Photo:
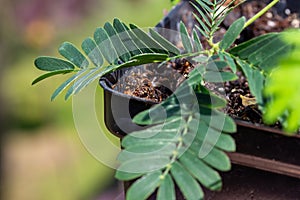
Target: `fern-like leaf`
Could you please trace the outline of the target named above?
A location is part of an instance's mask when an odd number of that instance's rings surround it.
[[[67,99],[74,94],[76,94],[92,82],[105,74],[106,74],[121,68],[157,62],[162,62],[180,54],[180,50],[153,29],[150,29],[150,34],[148,34],[138,27],[132,24],[128,27],[118,19],[114,19],[113,24],[106,22],[103,28],[97,28],[93,38],[88,38],[83,41],[81,46],[85,55],[77,48],[72,44],[68,42],[64,42],[59,48],[59,52],[66,60],[60,58],[48,57],[44,56],[40,57],[35,60],[35,65],[38,69],[51,72],[39,77],[33,81],[33,84],[52,76],[59,74],[71,73],[75,73],[77,74],[68,79],[60,86],[56,89],[51,98],[53,100],[57,95],[61,94],[63,90],[67,90],[65,97]],[[189,46],[190,51],[194,46]],[[197,44],[199,48],[199,42]],[[107,65],[104,61],[107,61]]]
[[[229,117],[216,110],[225,105],[225,101],[211,93],[201,85],[201,73],[200,80],[193,82],[185,82],[165,101],[135,116],[134,121],[139,124],[146,124],[152,126],[144,130],[134,132],[126,136],[122,141],[123,150],[117,159],[122,163],[118,169],[117,174],[123,174],[123,179],[126,174],[126,180],[132,180],[135,174],[142,175],[136,182],[137,185],[149,176],[154,173],[160,174],[160,181],[151,183],[156,185],[156,188],[151,187],[151,192],[158,188],[158,196],[174,196],[174,186],[167,187],[164,182],[176,183],[184,196],[188,199],[202,199],[204,195],[201,185],[212,190],[219,190],[222,185],[220,176],[216,170],[226,171],[230,169],[230,164],[229,159],[223,151],[235,151],[235,142],[228,133],[235,132],[235,124]],[[137,199],[139,196],[130,191],[130,198]],[[147,160],[146,164],[141,166],[141,160]],[[136,190],[130,188],[129,191]],[[147,193],[147,197],[151,194]]]
[[[229,1],[223,0],[218,1],[200,0],[195,0],[195,3],[192,3],[192,4],[198,13],[194,13],[194,15],[196,19],[200,26],[198,29],[201,33],[207,40],[211,40],[215,32],[219,29],[219,25],[223,22],[225,18],[231,10],[243,2],[243,1],[234,0],[227,3]]]

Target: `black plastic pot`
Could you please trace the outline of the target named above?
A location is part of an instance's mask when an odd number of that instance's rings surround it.
[[[116,83],[117,83],[118,79],[123,76],[125,70],[124,69],[117,72],[105,76],[100,79],[100,84],[103,89],[104,87],[105,109],[105,122],[108,129],[114,134],[118,136],[123,136],[127,133],[141,128],[132,123],[131,119],[138,113],[142,111],[151,107],[155,102],[132,96],[129,96],[114,90],[110,87]],[[178,23],[185,18],[184,15],[188,10],[194,11],[194,8],[190,4],[190,2],[196,3],[194,0],[183,0],[171,10],[168,15],[161,20],[155,27],[161,28],[177,30],[178,32]],[[283,17],[285,17],[285,12],[288,8],[291,12],[300,13],[300,2],[293,0],[283,0],[274,6],[274,10]],[[270,132],[275,132],[280,134],[284,134],[281,131],[268,128],[261,128],[257,126],[241,122],[238,122],[239,126],[251,128],[255,130],[264,130]],[[243,38],[242,42],[252,38],[248,38],[246,33],[241,33],[245,35],[240,37]],[[272,0],[262,0],[262,2],[268,3]],[[171,36],[167,35],[166,36],[169,40]],[[163,31],[163,29],[158,29],[158,31]],[[255,0],[249,0],[250,2]]]
[[[233,162],[234,163],[246,166],[274,172],[295,177],[300,178],[300,154],[295,152],[300,152],[300,135],[288,136],[282,131],[278,129],[267,127],[263,125],[257,125],[242,121],[236,120],[238,129],[237,133],[233,135],[237,144],[237,153],[229,154]],[[149,108],[156,103],[151,101],[123,94],[123,93],[114,90],[109,86],[115,84],[118,80],[114,77],[118,77],[110,74],[100,79],[100,84],[104,91],[104,95],[105,115],[104,113],[105,124],[111,133],[121,138],[126,135],[126,134],[143,128],[133,123],[132,119],[136,114]],[[116,72],[119,78],[121,73]]]
[[[260,125],[256,125],[241,121],[236,121],[238,129],[236,134],[233,135],[237,145],[237,152],[228,154],[234,166],[232,171],[224,174],[224,190],[220,193],[206,191],[208,192],[207,198],[216,199],[257,199],[251,197],[253,190],[264,190],[264,184],[269,184],[269,188],[273,188],[267,194],[259,194],[258,199],[296,199],[300,196],[300,135],[292,136],[287,136],[280,130]],[[129,133],[143,128],[133,123],[132,118],[138,113],[150,108],[155,102],[127,95],[112,89],[112,85],[116,84],[118,79],[124,75],[124,69],[105,76],[100,79],[100,85],[104,90],[104,102],[105,110],[104,117],[105,123],[109,131],[120,138]],[[177,29],[176,23],[182,19],[175,14],[181,9],[188,9],[187,1],[183,1],[172,10],[157,26],[165,28]],[[286,7],[293,12],[300,12],[300,2],[293,0],[286,0],[275,6],[278,13],[284,16]],[[288,185],[293,185],[292,190],[294,191],[282,196],[282,192],[288,192],[285,186],[279,187],[278,186],[282,180]],[[237,195],[237,188],[245,188]],[[238,196],[231,196],[227,193],[233,193]],[[239,184],[235,184],[236,180],[240,178]],[[125,183],[125,191],[127,187],[129,183]],[[245,40],[250,39],[245,36],[243,36]],[[260,179],[265,179],[263,184]],[[257,184],[262,183],[262,185]]]
[[[111,133],[121,138],[130,132],[138,130],[144,128],[137,125],[132,122],[133,117],[140,112],[150,108],[155,102],[140,98],[132,96],[127,95],[121,92],[116,91],[111,88],[111,86],[117,83],[118,79],[122,77],[125,70],[123,69],[113,73],[100,78],[100,83],[99,81],[100,86],[104,89],[104,118],[106,126]]]
[[[297,199],[300,195],[300,135],[292,136],[287,136],[280,130],[263,126],[264,125],[256,125],[241,121],[236,120],[237,126],[237,133],[233,134],[237,147],[237,152],[228,154],[233,164],[233,169],[228,173],[223,173],[222,176],[224,180],[224,189],[220,192],[213,192],[206,190],[206,198],[211,199],[237,199],[257,199],[250,196],[262,199]],[[117,82],[116,76],[110,74],[100,79],[100,84],[104,91],[104,99],[105,111],[104,115],[105,123],[111,133],[121,138],[131,131],[137,130],[144,127],[140,127],[130,121],[136,114],[151,107],[155,102],[123,94],[112,89],[110,86]],[[182,194],[176,189],[177,200],[184,200]],[[125,192],[132,182],[125,182],[124,186]],[[147,200],[156,200],[155,195],[153,195]],[[283,181],[285,185],[280,185]],[[119,77],[121,73],[117,72]]]

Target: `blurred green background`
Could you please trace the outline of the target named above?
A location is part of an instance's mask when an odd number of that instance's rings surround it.
[[[90,200],[108,200],[116,198],[121,190],[109,190],[113,186],[119,187],[113,178],[114,171],[108,167],[102,164],[90,155],[81,142],[74,126],[72,115],[72,100],[64,101],[62,96],[50,103],[50,95],[62,80],[61,78],[50,79],[35,86],[31,86],[32,80],[42,73],[34,67],[33,62],[36,57],[42,55],[58,56],[57,47],[64,41],[69,41],[79,46],[86,37],[92,36],[95,29],[116,17],[127,23],[132,22],[141,27],[154,26],[163,18],[163,10],[172,8],[169,0],[89,0],[83,1],[75,0],[2,0],[0,8],[0,56],[1,64],[0,69],[1,91],[0,95],[1,145],[1,198],[7,200]],[[100,88],[98,89],[101,96]]]

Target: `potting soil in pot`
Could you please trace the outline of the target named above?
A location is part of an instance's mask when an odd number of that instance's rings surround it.
[[[189,73],[194,67],[188,60],[184,59],[175,59],[175,60],[162,65],[156,64],[151,64],[143,66],[139,66],[129,70],[125,71],[124,75],[118,78],[118,82],[112,86],[112,88],[127,95],[134,96],[142,98],[156,102],[161,102],[174,92],[179,85],[184,81]]]

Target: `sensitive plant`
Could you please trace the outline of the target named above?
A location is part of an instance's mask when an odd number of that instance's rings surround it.
[[[158,199],[175,199],[175,184],[187,199],[204,199],[203,187],[213,190],[220,190],[222,186],[221,177],[217,171],[228,171],[231,167],[230,161],[225,152],[233,152],[237,148],[231,134],[237,131],[234,120],[222,111],[226,105],[226,99],[208,88],[205,83],[217,84],[237,79],[236,71],[241,70],[248,80],[251,93],[255,98],[254,102],[265,115],[266,122],[288,119],[283,124],[288,131],[295,131],[299,125],[299,109],[295,103],[298,94],[282,93],[282,83],[285,79],[278,79],[278,74],[290,72],[297,69],[299,48],[299,41],[295,39],[288,42],[284,38],[296,35],[299,31],[289,33],[270,33],[252,39],[238,45],[233,44],[243,30],[275,4],[279,0],[274,0],[264,9],[248,21],[242,16],[229,27],[221,41],[214,41],[214,35],[228,14],[243,1],[217,1],[197,0],[192,3],[197,11],[194,15],[198,24],[190,33],[184,23],[180,23],[179,32],[183,48],[179,49],[165,38],[154,28],[150,28],[147,32],[133,24],[126,25],[120,19],[114,19],[113,23],[106,22],[104,26],[96,29],[93,38],[89,37],[83,41],[81,47],[84,54],[72,44],[68,42],[63,43],[59,48],[59,52],[65,59],[45,56],[39,57],[35,60],[35,66],[39,69],[49,72],[34,80],[33,84],[52,76],[60,74],[73,74],[55,90],[51,98],[53,100],[66,89],[65,99],[79,92],[94,81],[105,75],[121,69],[152,63],[162,64],[180,58],[187,58],[194,63],[195,69],[188,74],[188,78],[166,100],[135,116],[133,120],[136,124],[149,125],[143,130],[131,133],[122,139],[122,150],[117,159],[120,163],[115,176],[120,180],[134,182],[127,192],[127,199],[146,199],[155,191]],[[209,48],[203,48],[203,39],[207,42]],[[288,66],[290,71],[284,71],[283,66]],[[268,86],[264,96],[264,87]],[[274,106],[278,108],[271,111]]]

